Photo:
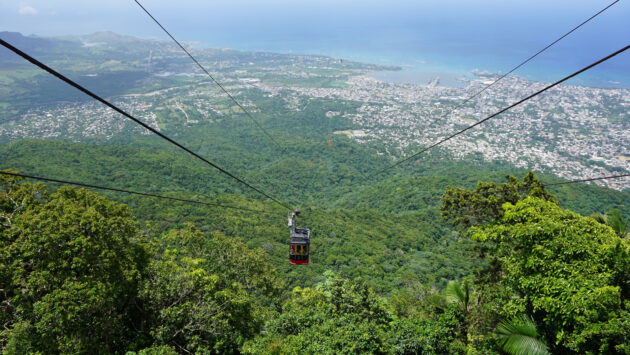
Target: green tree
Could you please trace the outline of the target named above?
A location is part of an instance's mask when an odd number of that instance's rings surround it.
[[[502,315],[509,318],[522,314],[530,314],[538,325],[542,335],[552,347],[552,352],[575,353],[621,353],[627,341],[628,312],[627,311],[630,268],[629,247],[627,241],[621,239],[608,227],[600,224],[591,219],[560,208],[555,203],[530,197],[515,204],[506,203],[504,216],[498,221],[471,229],[473,239],[486,245],[489,254],[495,259],[491,264],[497,277],[494,281],[506,290],[510,296],[485,300],[500,304]]]
[[[465,323],[465,316],[458,304],[449,304],[443,309],[435,310],[426,316],[418,316],[396,319],[393,323],[389,333],[392,338],[392,353],[397,354],[425,354],[429,355],[448,354],[466,354],[466,348],[465,341],[467,334],[463,330]]]
[[[171,230],[153,242],[154,256],[147,270],[147,276],[140,290],[140,298],[146,321],[142,329],[149,334],[150,343],[170,346],[180,352],[209,353],[236,353],[245,340],[251,338],[259,332],[267,312],[265,308],[266,299],[279,295],[278,280],[274,269],[264,258],[260,250],[250,250],[242,243],[218,233],[208,239],[193,224],[187,224],[183,229]]]
[[[508,182],[497,186],[497,183],[479,182],[474,190],[469,190],[447,187],[446,191],[442,197],[442,206],[441,211],[443,219],[450,221],[454,224],[464,228],[484,224],[501,218],[504,214],[503,205],[508,202],[514,204],[527,196],[532,196],[555,202],[554,197],[544,189],[543,185],[531,171],[524,177],[522,182],[510,175],[505,176]]]
[[[89,191],[63,187],[48,197],[41,191],[42,185],[16,184],[15,180],[3,179],[2,211],[5,222],[0,230],[0,261],[5,305],[9,305],[2,317],[6,327],[1,333],[6,353],[70,353],[93,352],[109,353],[123,350],[129,339],[134,319],[132,310],[138,282],[145,265],[144,249],[134,243],[136,225],[128,208]],[[6,211],[14,206],[13,212]]]
[[[208,273],[201,265],[204,260],[182,256],[175,250],[167,250],[159,260],[152,262],[148,269],[148,277],[140,292],[140,296],[147,323],[144,327],[156,344],[170,345],[181,352],[206,353],[218,352],[223,353],[235,352],[243,339],[251,336],[255,330],[249,323],[252,319],[252,311],[250,299],[245,291],[236,285],[232,285],[218,275]]]
[[[351,282],[327,272],[327,280],[315,288],[294,288],[290,298],[283,304],[281,313],[266,324],[262,335],[244,346],[245,353],[291,354],[298,353],[321,354],[356,353],[369,354],[379,354],[388,353],[390,348],[387,330],[392,318],[380,300],[364,283]]]

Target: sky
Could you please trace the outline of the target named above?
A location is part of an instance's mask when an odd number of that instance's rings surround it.
[[[480,37],[499,39],[529,32],[535,35],[574,25],[611,2],[610,0],[528,0],[475,0],[390,0],[384,1],[314,0],[235,0],[225,1],[203,0],[142,0],[143,4],[171,29],[193,40],[211,40],[217,44],[243,42],[242,37],[250,36],[253,43],[262,38],[261,33],[265,33],[270,41],[297,34],[310,38],[333,40],[341,35],[365,36],[395,34],[406,31],[438,32],[449,40],[462,35],[464,30],[473,30]],[[102,1],[86,0],[1,0],[0,5],[0,29],[28,34],[50,35],[84,34],[99,31],[111,31],[145,37],[164,37],[132,0],[108,0]],[[622,0],[602,16],[601,22],[613,27],[621,26],[626,28],[617,35],[627,37],[630,33],[630,7],[627,0]]]
[[[443,64],[451,69],[460,66],[462,70],[481,69],[504,71],[536,51],[609,4],[612,0],[390,0],[385,1],[363,0],[233,0],[227,1],[205,0],[140,0],[179,40],[198,42],[205,47],[227,47],[236,49],[332,55],[351,59],[406,66]],[[12,31],[43,36],[53,36],[110,31],[147,38],[167,39],[166,35],[145,15],[133,0],[0,0],[0,31]],[[538,67],[559,70],[565,65],[577,66],[591,62],[630,43],[630,0],[620,0],[617,4],[539,58]],[[630,53],[611,64],[609,76],[622,75],[630,66]]]

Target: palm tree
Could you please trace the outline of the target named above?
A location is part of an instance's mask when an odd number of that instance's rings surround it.
[[[625,237],[628,233],[628,221],[623,219],[622,215],[620,210],[616,209],[613,209],[606,213],[606,224],[610,226],[621,238]]]
[[[460,286],[456,281],[449,281],[444,291],[445,295],[444,300],[448,304],[455,304],[460,308],[464,315],[463,322],[460,327],[461,335],[460,339],[464,344],[468,344],[469,332],[469,316],[471,296],[471,289],[468,281],[464,280]]]
[[[447,303],[458,303],[460,306],[463,312],[467,314],[469,312],[471,291],[470,286],[466,279],[461,286],[455,281],[449,281],[446,287],[445,291],[446,299]]]
[[[520,316],[500,323],[497,327],[496,333],[499,337],[499,344],[503,350],[512,355],[545,355],[549,354],[548,348],[545,342],[541,340],[535,323],[530,317],[524,316]]]
[[[607,225],[607,222],[606,215],[599,213],[592,213],[590,217],[594,219],[599,223],[606,225]]]

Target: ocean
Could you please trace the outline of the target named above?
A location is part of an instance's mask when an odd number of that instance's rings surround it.
[[[448,81],[467,75],[474,69],[496,73],[504,73],[612,2],[600,0],[474,0],[393,0],[385,1],[363,0],[234,0],[227,2],[196,0],[167,1],[143,0],[143,4],[181,41],[198,42],[204,47],[267,51],[284,53],[319,54],[350,60],[402,67],[404,73],[388,75],[394,80],[414,82],[435,74]],[[36,14],[29,16],[12,15],[11,11],[17,11],[18,1],[0,4],[0,29],[44,36],[56,35],[83,34],[99,31],[108,31],[148,38],[169,39],[131,0],[113,0],[104,2],[29,0]],[[630,44],[630,0],[622,0],[514,73],[532,80],[554,81]],[[572,80],[568,84],[630,88],[630,50]]]
[[[454,50],[455,45],[440,40],[415,45],[415,38],[407,38],[407,45],[403,45],[404,39],[397,36],[400,46],[395,47],[379,46],[367,42],[363,48],[353,41],[351,46],[346,45],[341,41],[333,41],[326,43],[303,42],[303,37],[271,42],[251,42],[251,37],[243,41],[234,41],[217,43],[212,40],[199,40],[203,47],[226,47],[243,50],[267,51],[294,54],[321,54],[343,59],[383,65],[400,67],[402,71],[374,73],[375,78],[397,82],[425,84],[435,76],[440,76],[442,85],[459,86],[459,78],[471,78],[471,72],[475,70],[500,74],[506,73],[554,40],[560,35],[540,36],[540,40],[517,49],[505,47],[501,44],[494,45],[477,42],[487,50],[475,49],[473,39],[458,50]],[[623,43],[611,42],[585,45],[578,38],[572,39],[567,38],[564,43],[560,43],[535,58],[513,73],[530,80],[552,82],[576,71],[624,47]],[[566,84],[611,88],[630,88],[630,49],[614,58],[570,80]],[[630,30],[627,38],[630,45]],[[392,43],[385,40],[379,43]]]
[[[381,73],[384,79],[402,82],[425,83],[433,76],[440,76],[442,84],[458,86],[457,77],[469,77],[472,70],[505,73],[610,3],[606,1],[555,1],[551,4],[539,1],[511,1],[507,4],[494,1],[459,2],[449,0],[441,2],[426,1],[393,3],[391,7],[375,2],[364,2],[360,11],[346,4],[331,6],[327,11],[337,11],[334,15],[319,7],[312,7],[310,17],[287,9],[286,15],[293,18],[274,21],[278,14],[272,11],[261,10],[258,17],[247,17],[257,31],[247,30],[228,25],[231,30],[208,32],[195,38],[206,46],[305,54],[322,54],[345,59],[401,67],[402,73]],[[630,2],[622,0],[518,70],[514,74],[532,80],[553,82],[625,46],[630,44]],[[628,51],[567,82],[569,84],[601,87],[630,88],[630,49]],[[186,38],[196,37],[192,32]]]

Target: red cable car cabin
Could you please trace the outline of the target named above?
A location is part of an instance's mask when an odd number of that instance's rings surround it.
[[[310,235],[310,229],[306,228],[295,228],[295,217],[301,212],[296,210],[289,218],[289,226],[291,226],[290,241],[290,245],[289,262],[292,264],[308,264],[309,259]]]

